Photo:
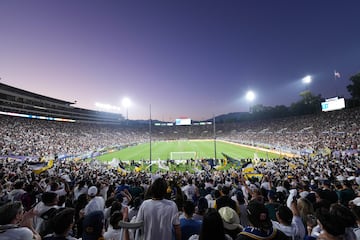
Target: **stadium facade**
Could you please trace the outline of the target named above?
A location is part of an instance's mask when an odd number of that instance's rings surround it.
[[[73,121],[89,123],[99,123],[120,124],[124,122],[124,117],[120,114],[97,111],[74,107],[75,102],[71,102],[57,99],[41,95],[0,83],[0,110],[2,114],[9,115],[51,120]]]

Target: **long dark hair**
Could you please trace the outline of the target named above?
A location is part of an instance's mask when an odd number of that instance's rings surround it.
[[[203,221],[199,236],[199,240],[220,240],[225,239],[225,232],[222,219],[220,215],[217,211],[216,209],[210,208],[206,213],[203,218]]]

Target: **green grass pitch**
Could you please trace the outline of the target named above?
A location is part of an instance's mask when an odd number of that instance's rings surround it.
[[[170,152],[196,152],[196,159],[209,158],[214,158],[215,152],[215,145],[214,140],[180,140],[178,141],[166,141],[152,142],[152,160],[159,160],[157,159],[165,160],[170,159]],[[279,154],[272,153],[254,149],[223,141],[216,141],[216,158],[220,159],[224,159],[222,152],[233,158],[238,159],[253,159],[255,155],[260,158],[266,159],[279,158]],[[105,162],[110,161],[114,158],[121,160],[150,160],[150,143],[145,143],[123,149],[122,150],[110,153],[97,157],[101,161]]]

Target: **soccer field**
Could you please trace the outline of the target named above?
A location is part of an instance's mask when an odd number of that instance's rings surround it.
[[[214,158],[215,154],[215,145],[213,140],[181,140],[177,141],[168,141],[152,142],[151,149],[152,160],[159,160],[157,159],[165,160],[177,157],[183,152],[186,157],[194,155],[194,158],[200,159],[205,158]],[[224,159],[223,153],[235,159],[253,159],[255,155],[256,157],[265,159],[278,158],[279,154],[267,152],[222,141],[216,141],[216,158],[220,159]],[[102,161],[110,161],[114,158],[121,160],[150,160],[150,143],[139,144],[139,145],[130,147],[100,156],[97,158]]]

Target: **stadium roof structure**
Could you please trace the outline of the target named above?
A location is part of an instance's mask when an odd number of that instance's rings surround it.
[[[124,117],[120,114],[84,109],[71,106],[76,102],[71,102],[45,96],[0,83],[0,111],[6,113],[25,114],[31,116],[41,116],[47,118],[59,118],[70,119],[81,122],[102,123],[113,123],[118,124],[124,122]],[[38,117],[31,117],[36,118]]]

